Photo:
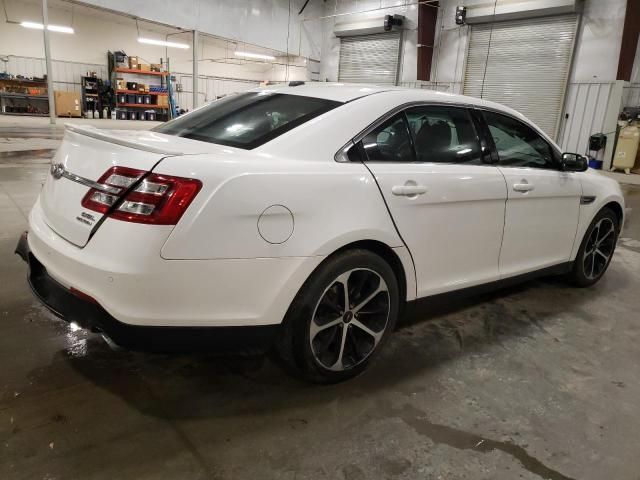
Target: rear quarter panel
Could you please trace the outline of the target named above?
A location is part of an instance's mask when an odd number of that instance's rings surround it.
[[[380,241],[392,248],[403,245],[394,227],[374,180],[363,165],[328,162],[312,162],[266,158],[220,161],[204,155],[167,158],[158,169],[161,173],[184,176],[187,171],[191,177],[202,179],[203,188],[169,237],[160,253],[164,259],[200,259],[245,258],[328,255],[344,245],[355,241],[367,239]],[[280,204],[291,212],[291,235],[282,243],[271,243],[262,237],[258,228],[258,220],[266,208]],[[288,221],[285,217],[282,228],[287,228]]]

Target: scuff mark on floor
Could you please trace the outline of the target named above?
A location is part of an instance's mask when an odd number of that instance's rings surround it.
[[[397,413],[401,420],[413,429],[419,434],[427,437],[436,444],[444,444],[460,450],[473,450],[482,453],[486,453],[497,450],[507,454],[515,459],[528,471],[539,476],[544,479],[553,480],[575,480],[547,466],[531,455],[522,447],[512,442],[492,440],[473,433],[447,426],[430,422],[422,411],[406,403]]]

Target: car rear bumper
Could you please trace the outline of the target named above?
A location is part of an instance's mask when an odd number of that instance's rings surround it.
[[[65,287],[49,275],[46,269],[30,250],[27,238],[27,231],[20,238],[15,251],[28,265],[28,282],[35,296],[54,314],[64,320],[108,337],[116,344],[127,349],[160,352],[206,351],[224,353],[261,353],[267,351],[273,342],[279,325],[266,325],[223,327],[190,327],[131,325],[119,321],[112,316],[98,303],[86,294]]]
[[[44,266],[49,276],[67,289],[77,289],[95,299],[108,314],[122,323],[133,326],[166,327],[236,327],[280,324],[290,304],[304,282],[324,257],[223,258],[200,260],[163,259],[159,253],[172,227],[137,224],[107,218],[85,247],[80,248],[65,240],[51,228],[38,200],[34,206],[29,217],[28,247],[33,256]]]

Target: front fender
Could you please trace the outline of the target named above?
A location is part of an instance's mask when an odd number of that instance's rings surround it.
[[[579,174],[582,187],[582,198],[595,197],[595,200],[591,203],[580,205],[579,220],[571,256],[571,260],[575,259],[587,229],[595,216],[602,208],[611,203],[617,203],[621,208],[622,214],[621,229],[624,223],[624,217],[625,207],[624,198],[620,186],[618,182],[601,174],[591,169]]]

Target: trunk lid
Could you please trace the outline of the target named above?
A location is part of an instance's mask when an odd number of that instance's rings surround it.
[[[95,128],[67,125],[62,144],[52,160],[51,170],[47,176],[40,196],[40,200],[46,223],[60,236],[79,247],[84,247],[87,243],[92,231],[103,216],[101,213],[85,209],[82,205],[82,200],[90,189],[91,182],[96,182],[111,167],[120,166],[149,171],[161,160],[166,157],[192,153],[202,153],[203,147],[200,143],[147,131],[115,131],[99,130]]]

